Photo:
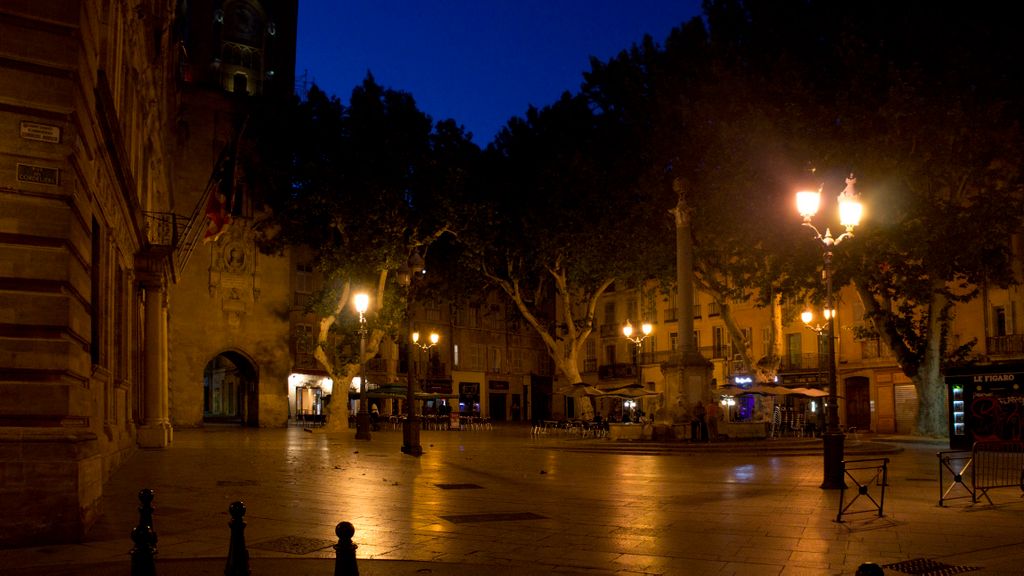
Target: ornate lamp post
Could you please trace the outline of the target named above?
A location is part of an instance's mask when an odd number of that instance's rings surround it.
[[[367,406],[367,381],[364,362],[367,332],[365,314],[369,304],[369,296],[364,293],[359,293],[354,296],[354,306],[359,315],[360,325],[359,329],[360,343],[359,358],[360,390],[360,403],[356,421],[356,439],[365,440],[371,440],[370,425],[370,418]]]
[[[824,363],[821,359],[821,346],[822,338],[828,328],[827,321],[835,315],[835,310],[827,308],[822,310],[822,316],[827,322],[823,324],[817,323],[811,324],[815,316],[814,312],[808,309],[801,313],[801,319],[807,328],[815,333],[817,338],[819,355],[819,370]],[[818,413],[818,420],[815,425],[822,429],[821,420],[824,415],[825,411],[823,410]],[[825,362],[827,362],[827,353]]]
[[[401,451],[407,455],[419,456],[424,453],[420,442],[420,423],[415,411],[415,377],[412,367],[411,350],[410,346],[407,373],[406,417],[403,423],[403,444]],[[412,312],[414,289],[414,280],[416,276],[424,271],[424,260],[418,253],[413,252],[404,266],[397,273],[397,278],[400,284],[408,287],[406,316],[409,336],[412,344],[416,345],[413,328],[413,316]]]
[[[634,327],[628,319],[622,329],[624,337],[635,345],[636,349],[634,359],[636,376],[638,388],[643,388],[642,374],[640,367],[640,358],[643,342],[651,333],[654,327],[649,323],[643,323],[641,326],[641,333],[633,337]],[[635,401],[630,407],[631,411],[635,406]]]
[[[833,248],[846,239],[853,237],[853,229],[859,223],[862,212],[862,205],[857,201],[854,187],[856,180],[852,174],[846,180],[846,187],[838,198],[839,203],[840,223],[846,231],[834,239],[827,227],[823,235],[810,220],[818,211],[822,189],[815,191],[801,191],[796,194],[798,212],[803,218],[803,225],[811,229],[823,250],[823,273],[826,284],[826,308],[831,311],[835,310],[832,277],[832,264]],[[835,315],[831,312],[827,317],[826,331],[828,336],[827,351],[828,398],[826,430],[823,436],[824,460],[822,489],[836,489],[844,486],[842,465],[844,450],[844,435],[839,425],[835,341]]]
[[[422,354],[427,351],[439,342],[440,336],[435,332],[431,332],[426,342],[420,342],[420,336],[419,332],[412,332],[412,341],[419,349],[420,363],[422,364]],[[411,368],[409,372],[412,372]]]
[[[440,336],[437,333],[433,332],[429,335],[429,343],[427,342],[420,343],[419,340],[420,336],[419,332],[412,332],[412,340],[415,345],[420,348],[421,354],[436,345],[439,341]]]

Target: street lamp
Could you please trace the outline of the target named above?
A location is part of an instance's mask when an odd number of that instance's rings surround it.
[[[360,395],[360,404],[356,421],[356,439],[365,440],[371,440],[370,425],[370,416],[367,409],[367,381],[364,362],[367,332],[365,314],[369,304],[369,296],[364,293],[359,293],[354,296],[354,306],[359,315],[359,324],[360,348],[359,353]]]
[[[419,332],[412,332],[412,342],[419,348],[420,362],[422,365],[422,354],[437,344],[440,338],[440,336],[435,332],[431,332],[427,341],[420,343],[420,336]],[[410,367],[410,374],[412,371]]]
[[[643,341],[651,334],[653,328],[650,323],[643,323],[641,326],[641,333],[633,337],[634,327],[628,319],[622,329],[624,337],[636,346],[636,351],[634,360],[638,389],[643,387],[642,375],[640,367],[640,358]],[[635,406],[635,402],[629,406],[631,411]]]
[[[800,317],[806,328],[816,333],[818,345],[819,365],[819,370],[823,363],[821,360],[822,350],[821,344],[823,336],[826,332],[828,328],[827,322],[831,317],[835,315],[835,310],[826,308],[822,310],[822,315],[827,323],[817,323],[811,324],[815,316],[814,312],[808,309],[802,312]],[[812,412],[816,412],[818,420],[815,424],[819,430],[824,428],[821,424],[821,419],[824,417],[825,411],[817,411],[815,408],[815,402],[812,401]]]
[[[823,437],[823,481],[820,488],[827,489],[835,489],[844,487],[842,464],[844,453],[844,435],[839,425],[835,341],[835,308],[833,294],[832,265],[833,248],[846,239],[853,237],[853,229],[859,223],[862,212],[862,206],[856,198],[855,186],[856,180],[852,174],[846,179],[846,187],[838,197],[840,222],[846,231],[834,239],[827,227],[824,235],[812,224],[811,219],[819,210],[822,187],[816,191],[801,191],[796,194],[798,212],[803,218],[803,225],[811,229],[823,250],[823,273],[826,284],[826,307],[830,312],[827,317],[825,329],[828,335],[827,352],[828,398],[826,431]]]
[[[437,333],[431,332],[429,339],[429,343],[426,342],[422,343],[419,342],[420,335],[419,332],[413,332],[412,336],[412,340],[414,344],[418,346],[422,352],[424,352],[438,343],[440,337]]]
[[[424,453],[420,442],[420,423],[415,412],[415,395],[414,391],[415,377],[412,369],[411,348],[410,349],[407,372],[406,419],[403,423],[403,444],[401,451],[407,455],[419,456]],[[407,261],[397,272],[397,279],[400,284],[408,287],[406,301],[407,305],[406,316],[409,336],[412,344],[417,345],[416,340],[419,334],[413,331],[413,314],[412,314],[414,282],[415,277],[424,271],[424,259],[416,252],[412,252]]]

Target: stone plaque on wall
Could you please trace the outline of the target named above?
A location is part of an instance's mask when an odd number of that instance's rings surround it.
[[[237,327],[259,297],[258,253],[250,231],[244,224],[237,222],[211,247],[211,262],[209,287],[211,297],[220,299],[222,311],[226,314],[229,326]]]
[[[61,130],[59,126],[50,125],[27,121],[20,122],[20,135],[22,139],[51,143],[59,143],[61,139]]]
[[[56,186],[59,185],[59,170],[56,168],[44,167],[18,163],[17,166],[17,180],[21,182],[26,182],[50,185]]]

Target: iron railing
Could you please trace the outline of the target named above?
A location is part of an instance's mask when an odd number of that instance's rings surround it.
[[[986,337],[986,343],[987,353],[990,355],[1015,355],[1024,354],[1024,334],[1014,334],[1010,335]]]

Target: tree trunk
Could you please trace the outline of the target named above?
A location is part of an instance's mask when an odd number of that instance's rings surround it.
[[[332,397],[326,411],[333,428],[343,428],[347,424],[349,416],[348,388],[352,379],[359,374],[361,362],[338,364],[332,356],[327,354],[326,347],[329,339],[330,329],[350,301],[351,291],[351,282],[345,281],[340,288],[337,300],[332,307],[332,312],[320,318],[314,355],[333,380]],[[365,350],[366,356],[361,361],[374,357],[378,352],[384,333],[380,330],[372,330],[369,336]],[[384,271],[378,274],[377,302],[370,304],[377,309],[383,300],[384,283],[388,274]]]
[[[742,329],[736,322],[731,310],[731,306],[716,292],[710,291],[714,301],[720,306],[721,318],[725,324],[734,348],[741,357],[741,361],[745,372],[753,375],[756,383],[770,384],[775,382],[781,359],[781,340],[779,336],[782,332],[781,309],[781,296],[776,295],[769,307],[771,332],[767,346],[769,354],[755,362],[753,353],[743,335]]]
[[[571,358],[556,362],[556,365],[563,374],[567,382],[578,383],[583,382],[578,366],[576,362],[575,353]],[[589,397],[581,394],[575,397],[580,410],[580,418],[587,420],[592,420],[594,415],[594,410],[593,403]]]
[[[941,370],[941,363],[943,351],[941,347],[942,335],[949,323],[945,313],[950,302],[942,291],[943,286],[941,282],[933,287],[931,301],[929,305],[926,341],[925,349],[920,362],[916,376],[912,377],[918,396],[918,413],[916,430],[918,434],[929,436],[945,436],[948,432],[944,379]]]
[[[946,402],[943,378],[938,366],[938,362],[928,362],[923,364],[917,375],[912,380],[918,393],[918,410],[916,428],[916,433],[920,435],[941,437],[948,434]]]
[[[578,366],[579,353],[592,331],[594,312],[600,297],[614,281],[614,277],[604,279],[593,293],[584,298],[573,298],[574,293],[568,283],[564,270],[556,266],[547,270],[553,280],[558,297],[563,306],[560,320],[564,326],[564,333],[559,338],[549,330],[547,325],[541,321],[536,309],[524,298],[518,282],[500,277],[485,270],[484,275],[499,287],[509,298],[526,321],[541,339],[557,370],[562,372],[566,382],[566,387],[556,391],[568,395],[573,395],[572,384],[583,383]],[[593,405],[589,397],[580,394],[575,396],[578,400],[581,418],[589,420],[593,418],[594,412]],[[573,311],[577,309],[583,310],[583,317],[579,327]]]
[[[782,340],[781,336],[783,332],[782,319],[782,300],[781,293],[774,293],[770,308],[770,330],[766,356],[758,360],[755,365],[757,382],[774,383],[776,380],[782,356]]]
[[[855,278],[854,285],[869,314],[873,329],[878,336],[895,354],[901,370],[913,381],[918,398],[917,422],[915,429],[915,434],[931,436],[945,436],[948,432],[944,381],[941,369],[943,351],[941,345],[943,332],[948,328],[949,321],[946,315],[949,301],[944,292],[945,284],[940,280],[933,280],[930,300],[927,311],[927,323],[924,328],[925,333],[902,336],[890,327],[889,319],[894,312],[879,301],[864,283]],[[908,341],[913,341],[914,345],[908,345]]]

